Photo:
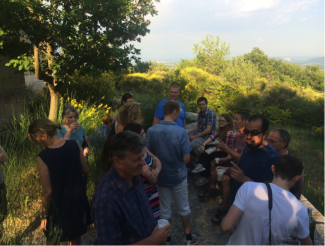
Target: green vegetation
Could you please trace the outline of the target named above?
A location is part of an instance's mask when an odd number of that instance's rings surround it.
[[[254,113],[261,113],[267,116],[273,124],[269,130],[280,127],[287,129],[293,138],[288,149],[302,159],[305,165],[305,184],[303,193],[315,206],[319,211],[324,212],[324,195],[324,106],[324,74],[315,66],[305,68],[268,58],[260,49],[254,48],[252,52],[230,60],[226,58],[229,52],[229,46],[209,35],[202,45],[195,45],[194,50],[196,57],[192,60],[183,60],[176,66],[170,68],[165,65],[151,62],[137,62],[135,66],[114,73],[110,71],[99,73],[102,75],[92,76],[74,72],[60,88],[58,100],[58,113],[57,122],[61,122],[60,113],[64,105],[71,104],[79,110],[80,114],[79,122],[85,129],[88,136],[101,124],[104,114],[116,114],[117,106],[112,100],[121,98],[122,94],[126,92],[132,92],[136,101],[140,102],[144,128],[147,129],[151,126],[156,106],[167,94],[168,85],[173,81],[179,81],[182,87],[182,93],[179,99],[184,103],[188,111],[198,112],[196,101],[199,96],[206,96],[209,101],[209,107],[219,115],[224,112],[234,115],[237,110],[244,110]],[[30,109],[7,125],[9,133],[6,138],[0,139],[0,143],[8,153],[9,161],[3,165],[8,190],[9,216],[5,222],[4,241],[9,244],[27,243],[23,240],[27,236],[24,231],[34,219],[41,209],[40,196],[41,190],[36,162],[36,155],[41,151],[41,147],[30,144],[27,135],[27,130],[30,123],[35,119],[48,117],[51,96],[49,89],[44,89],[37,92],[30,92]],[[92,149],[89,159],[90,174],[88,181],[87,195],[90,201],[94,193],[96,178],[101,170],[100,163],[100,149]]]

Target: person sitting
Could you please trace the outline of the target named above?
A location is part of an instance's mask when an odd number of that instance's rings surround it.
[[[274,147],[278,152],[281,156],[286,154],[293,155],[288,149],[287,149],[290,142],[290,134],[284,129],[279,129],[281,128],[272,130],[268,137],[268,143]],[[296,183],[290,188],[290,192],[295,195],[295,196],[299,201],[301,196],[304,182],[304,170],[303,173]]]
[[[40,176],[40,181],[42,188],[42,198],[41,227],[44,231],[49,243],[56,244],[59,242],[51,240],[57,240],[60,242],[69,241],[69,244],[81,244],[81,237],[87,230],[87,226],[91,224],[90,209],[86,194],[86,190],[83,184],[82,173],[88,174],[89,170],[81,147],[73,140],[67,140],[57,137],[57,130],[62,126],[53,124],[49,119],[37,119],[29,126],[28,133],[29,138],[32,143],[40,145],[46,148],[37,155],[37,164]]]
[[[118,123],[116,129],[116,134],[122,131],[127,123],[136,123],[141,124],[142,120],[141,116],[140,103],[134,102],[128,102],[119,109],[117,115],[117,121]]]
[[[221,141],[218,144],[218,149],[222,150],[228,154],[228,156],[219,159],[217,164],[215,160],[212,161],[210,173],[210,188],[206,189],[205,192],[201,193],[198,197],[205,198],[210,197],[216,195],[217,193],[215,188],[217,183],[217,176],[215,171],[215,167],[219,165],[227,166],[231,166],[230,164],[230,160],[234,160],[236,163],[239,158],[246,144],[243,132],[247,118],[249,117],[249,113],[245,112],[236,112],[234,123],[235,129],[239,129],[236,135],[235,148],[233,149]],[[231,179],[228,175],[224,175],[222,181],[222,206],[218,206],[218,214],[219,210],[226,211],[228,202],[230,196],[231,190]]]
[[[0,244],[1,246],[1,241],[3,230],[3,222],[5,219],[7,215],[7,201],[6,194],[7,194],[6,190],[5,181],[5,177],[2,170],[1,165],[8,161],[8,157],[7,154],[4,149],[0,145]]]
[[[229,204],[231,206],[238,190],[242,184],[249,181],[254,182],[261,182],[268,183],[273,180],[273,174],[270,167],[275,164],[279,157],[278,152],[266,141],[266,137],[268,134],[269,121],[264,115],[256,114],[249,117],[246,122],[245,129],[242,131],[245,135],[246,146],[240,157],[237,164],[231,161],[232,167],[224,167],[218,166],[217,169],[224,169],[230,176],[233,179]],[[218,213],[210,220],[215,223],[219,223],[225,215],[227,211],[223,211],[222,213]]]
[[[93,146],[97,147],[101,147],[109,136],[112,129],[115,123],[115,118],[112,116],[106,115],[103,120],[103,124],[101,125],[93,132],[91,134],[89,137],[89,143]]]
[[[282,155],[271,168],[274,175],[273,181],[269,184],[271,189],[272,197],[271,203],[273,207],[269,213],[269,202],[268,189],[265,183],[251,182],[245,182],[239,189],[236,195],[235,200],[229,211],[221,223],[221,230],[226,231],[233,230],[236,224],[235,230],[229,240],[228,245],[266,245],[268,244],[281,245],[291,234],[295,230],[302,245],[311,245],[312,243],[309,233],[309,218],[305,207],[294,195],[289,192],[289,188],[293,186],[296,181],[301,177],[303,169],[302,161],[295,157],[290,155]]]
[[[124,245],[128,244],[151,245],[161,244],[165,242],[170,233],[170,224],[158,230],[147,195],[140,177],[143,167],[146,163],[143,157],[145,150],[146,142],[140,135],[130,131],[123,131],[111,137],[105,142],[102,154],[102,160],[109,160],[112,165],[109,172],[107,173],[94,194],[92,206],[92,215],[97,233],[98,239],[98,244],[113,245]]]
[[[146,148],[144,148],[144,158],[147,164],[143,166],[142,174],[141,175],[148,198],[156,221],[160,219],[159,196],[156,184],[157,178],[161,170],[162,166],[160,160],[155,156]],[[146,135],[143,128],[140,124],[134,123],[129,123],[124,127],[124,131],[127,130],[134,132],[146,139]]]
[[[191,144],[192,152],[194,151],[202,145],[216,129],[216,121],[217,121],[215,113],[207,107],[208,102],[206,97],[201,97],[197,99],[197,104],[200,110],[199,114],[198,112],[197,122],[196,126],[189,131],[188,130],[189,139]],[[193,158],[197,160],[198,159],[194,157],[194,152],[191,158],[193,162]]]
[[[217,158],[222,158],[228,155],[225,151],[215,151],[210,154],[205,153],[205,150],[212,146],[208,144],[218,138],[224,142],[228,146],[232,149],[235,149],[236,143],[236,133],[234,130],[233,121],[230,115],[226,114],[223,114],[219,117],[218,126],[215,132],[209,136],[209,137],[202,145],[200,149],[201,153],[196,168],[192,172],[194,173],[201,172],[201,175],[199,179],[195,184],[198,186],[200,186],[208,182],[210,177],[211,169],[214,173],[215,165],[211,166],[211,161]],[[217,195],[216,185],[211,183],[210,187],[203,192],[203,193],[198,196],[202,197],[206,197],[213,196]],[[223,164],[227,166],[227,163]]]

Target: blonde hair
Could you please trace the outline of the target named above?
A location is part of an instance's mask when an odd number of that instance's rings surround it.
[[[220,124],[218,124],[217,130],[216,130],[218,134],[219,138],[219,139],[224,140],[225,140],[226,136],[227,136],[227,132],[230,130],[234,130],[234,127],[232,117],[228,114],[222,114],[220,115],[219,120],[221,116],[222,117],[225,118],[226,121],[230,123],[228,124],[224,127],[220,127]]]
[[[35,143],[37,143],[36,142],[35,138],[41,134],[45,134],[49,137],[52,138],[52,137],[57,135],[57,129],[62,129],[60,124],[54,124],[51,120],[47,119],[38,119],[31,123],[28,130],[28,133],[32,142]]]
[[[118,123],[124,126],[128,123],[136,123],[141,124],[142,122],[142,120],[140,112],[140,103],[134,102],[128,102],[122,106],[118,111],[118,114],[117,119]]]

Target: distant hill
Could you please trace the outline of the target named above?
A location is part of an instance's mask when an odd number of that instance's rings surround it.
[[[324,57],[318,57],[316,58],[310,59],[304,62],[304,63],[309,64],[307,63],[318,64],[324,66]]]

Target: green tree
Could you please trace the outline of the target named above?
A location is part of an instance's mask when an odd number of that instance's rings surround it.
[[[230,52],[229,44],[224,43],[226,42],[221,42],[219,36],[214,37],[210,34],[206,35],[206,39],[201,42],[202,45],[194,44],[193,52],[196,56],[194,60],[197,67],[198,67],[212,74],[218,75],[223,69],[228,56],[229,56]]]
[[[77,73],[81,75],[92,75],[99,74],[103,71],[117,71],[130,66],[132,60],[137,61],[140,50],[127,42],[136,40],[140,42],[140,36],[145,36],[149,31],[148,26],[150,22],[144,18],[147,14],[156,15],[154,3],[160,0],[82,0],[78,1],[64,0],[12,0],[8,1],[1,1],[0,14],[0,55],[6,56],[12,59],[7,65],[17,67],[21,70],[28,70],[34,72],[37,78],[44,81],[49,88],[51,99],[49,118],[55,120],[57,115],[59,95],[62,84],[67,81],[68,76]]]

